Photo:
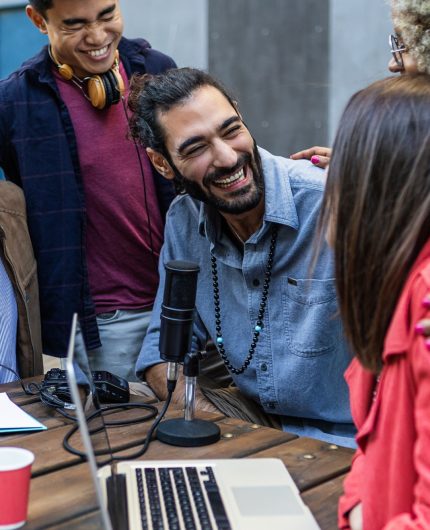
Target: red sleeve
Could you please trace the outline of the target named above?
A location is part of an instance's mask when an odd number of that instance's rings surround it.
[[[359,447],[353,457],[351,469],[344,482],[344,494],[339,498],[338,513],[338,525],[340,529],[349,530],[349,513],[355,506],[361,502],[359,492],[360,486],[364,472],[364,455]]]
[[[414,498],[412,513],[406,513],[400,514],[387,523],[383,530],[424,530],[430,528],[430,403],[430,354],[425,345],[425,338],[414,333],[415,324],[424,317],[426,311],[422,305],[422,301],[430,291],[430,278],[419,276],[413,287],[411,306],[411,347],[410,352],[412,372],[416,389],[414,414],[417,436],[414,448],[414,464],[418,477],[414,487]]]

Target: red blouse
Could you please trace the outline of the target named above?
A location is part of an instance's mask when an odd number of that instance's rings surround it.
[[[374,398],[375,376],[366,370],[354,359],[345,374],[350,390],[352,416],[358,429],[357,439],[358,449],[354,456],[352,468],[344,483],[344,494],[339,501],[339,528],[349,529],[348,512],[361,501],[363,510],[363,530],[430,529],[430,354],[425,345],[425,337],[416,334],[414,329],[417,322],[424,317],[427,310],[422,305],[422,301],[430,292],[430,241],[428,241],[414,264],[401,295],[385,339],[383,358],[384,364]]]

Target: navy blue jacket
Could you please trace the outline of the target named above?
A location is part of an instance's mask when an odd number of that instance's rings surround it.
[[[79,163],[76,138],[69,113],[60,96],[52,71],[52,64],[45,46],[40,53],[25,63],[5,80],[0,81],[0,164],[7,178],[22,187],[26,197],[29,229],[38,265],[41,308],[43,349],[46,354],[62,357],[66,355],[67,344],[73,312],[78,311],[87,347],[91,349],[100,345],[94,305],[90,295],[84,244],[86,216],[82,178]],[[132,40],[122,38],[119,45],[120,56],[128,76],[134,73],[157,73],[176,66],[171,58],[153,49],[144,39]],[[154,175],[161,212],[165,213],[174,194],[170,183],[160,176]]]

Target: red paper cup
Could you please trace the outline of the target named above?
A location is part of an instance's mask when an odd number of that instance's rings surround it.
[[[34,454],[25,449],[14,447],[4,447],[0,449],[0,530],[10,530],[22,527],[25,523],[27,518],[29,488],[31,472],[31,466],[34,460]]]

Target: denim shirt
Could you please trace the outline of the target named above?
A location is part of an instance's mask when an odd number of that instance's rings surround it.
[[[347,387],[342,374],[351,360],[338,315],[332,252],[324,246],[310,278],[309,271],[314,249],[314,236],[324,188],[324,172],[305,161],[294,161],[272,155],[260,148],[265,182],[265,211],[262,226],[245,242],[243,255],[222,230],[221,217],[215,210],[185,195],[178,197],[172,204],[167,215],[164,244],[160,260],[160,283],[151,323],[136,365],[138,375],[142,377],[145,369],[160,361],[158,345],[161,305],[164,288],[164,263],[173,259],[195,261],[200,267],[196,300],[195,347],[203,345],[209,336],[216,341],[211,256],[216,255],[219,281],[222,332],[226,353],[233,366],[240,367],[248,354],[259,309],[271,237],[271,227],[275,222],[279,226],[267,306],[264,317],[264,324],[252,362],[242,375],[232,375],[234,382],[242,392],[260,404],[266,412],[284,416],[284,426],[291,431],[315,437],[314,424],[329,422],[327,432],[353,434]],[[337,432],[332,424],[343,424]],[[318,438],[334,441],[330,436]]]

